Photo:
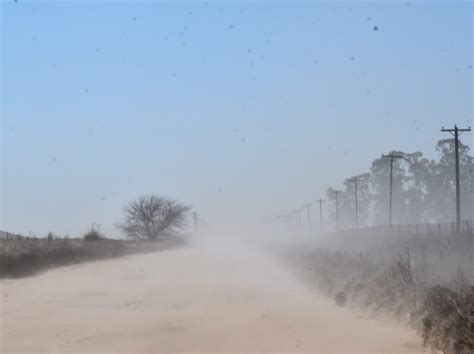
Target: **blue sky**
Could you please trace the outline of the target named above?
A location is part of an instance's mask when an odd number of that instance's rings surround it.
[[[469,125],[472,119],[472,3],[468,2],[206,2],[46,2],[18,0],[1,2],[1,130],[1,228],[14,232],[43,234],[51,230],[76,236],[95,221],[110,235],[119,235],[113,224],[120,221],[123,203],[143,193],[160,193],[192,204],[210,223],[254,221],[289,210],[321,196],[329,185],[338,187],[344,178],[366,171],[373,159],[390,150],[421,151],[434,158],[434,143],[444,136],[440,126]],[[472,138],[466,136],[463,141],[470,145]]]

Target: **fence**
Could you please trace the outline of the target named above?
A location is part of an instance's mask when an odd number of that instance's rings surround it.
[[[454,235],[456,232],[456,222],[451,222],[449,223],[435,223],[413,224],[395,224],[391,226],[387,225],[381,225],[366,227],[355,229],[350,229],[340,230],[338,234],[347,234],[354,235],[361,234],[368,235],[366,234],[395,236],[400,235],[427,235],[431,234],[442,235]],[[461,234],[473,235],[473,220],[462,220],[460,227]]]
[[[17,234],[9,233],[11,232],[1,231],[0,229],[0,239],[11,239],[22,238],[23,236]]]

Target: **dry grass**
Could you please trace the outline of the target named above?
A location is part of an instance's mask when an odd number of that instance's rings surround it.
[[[175,238],[153,242],[149,241],[134,241],[105,239],[96,229],[92,229],[82,238],[63,238],[57,237],[51,233],[45,238],[15,236],[11,234],[7,237],[0,238],[0,277],[15,277],[29,275],[48,268],[75,263],[120,256],[132,253],[156,251],[184,244],[181,239]]]
[[[474,267],[472,261],[474,254],[472,233],[460,236],[448,235],[425,235],[418,237],[410,236],[393,239],[383,239],[373,243],[370,239],[345,242],[333,234],[331,239],[311,247],[296,244],[289,246],[279,247],[276,251],[302,275],[304,279],[335,300],[338,305],[348,305],[360,307],[375,314],[388,314],[415,327],[420,333],[427,346],[440,350],[444,353],[457,354],[474,353]]]
[[[447,353],[465,354],[470,353],[474,353],[474,286],[469,286],[458,292],[452,290],[448,288],[439,286],[435,286],[428,289],[426,293],[422,308],[417,317],[422,319],[420,328],[425,345],[440,349]]]

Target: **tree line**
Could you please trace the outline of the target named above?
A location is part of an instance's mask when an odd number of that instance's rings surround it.
[[[455,215],[455,163],[454,156],[455,150],[454,139],[441,139],[436,145],[438,159],[430,159],[424,156],[422,152],[407,153],[402,151],[393,151],[389,152],[404,157],[393,161],[393,208],[392,217],[393,223],[406,224],[441,222],[453,222]],[[338,200],[339,224],[341,228],[350,228],[355,226],[355,206],[356,202],[355,185],[351,180],[355,178],[362,180],[357,186],[358,220],[361,226],[372,224],[377,225],[387,224],[389,208],[390,170],[390,160],[381,156],[371,163],[370,170],[361,174],[343,180],[343,188],[337,196]],[[469,147],[459,142],[461,192],[461,213],[462,219],[472,219],[474,197],[473,158],[469,153]],[[328,201],[335,205],[337,188],[331,187],[326,190]],[[335,208],[330,208],[329,216],[335,219]]]

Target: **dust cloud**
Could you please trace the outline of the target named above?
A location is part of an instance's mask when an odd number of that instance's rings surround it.
[[[35,277],[13,280],[1,280],[2,300],[2,353],[67,353],[103,353],[107,352],[134,353],[146,352],[161,353],[256,353],[269,352],[294,353],[422,353],[420,342],[415,333],[395,323],[367,318],[346,309],[336,307],[331,301],[319,296],[294,277],[292,273],[275,259],[230,238],[218,243],[204,238],[188,247],[172,250],[66,267],[47,272]]]

